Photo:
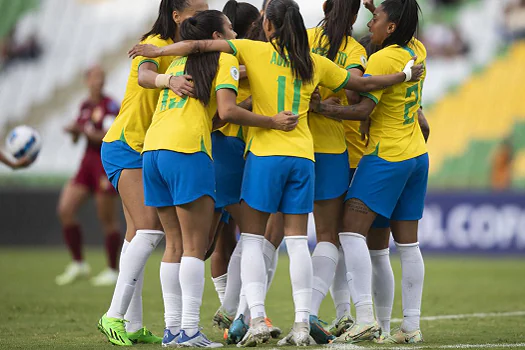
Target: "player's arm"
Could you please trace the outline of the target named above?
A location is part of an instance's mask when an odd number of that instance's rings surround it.
[[[350,90],[345,90],[345,94],[350,105],[355,104],[360,103],[361,97],[358,92]],[[360,69],[356,68],[352,68],[347,71],[350,73],[350,76],[354,76],[361,77],[363,76],[363,71]]]
[[[239,103],[238,106],[246,110],[252,111],[253,110],[252,95],[245,100]]]
[[[231,89],[221,89],[217,91],[217,98],[218,112],[220,119],[226,122],[245,126],[257,127],[269,129],[275,129],[285,131],[291,131],[298,125],[298,116],[294,116],[291,112],[282,112],[273,117],[264,116],[252,112],[237,105],[235,91]]]
[[[417,112],[418,114],[418,121],[425,140],[425,142],[427,142],[430,134],[430,127],[428,122],[425,116],[424,115],[422,108],[419,108]]]
[[[129,57],[134,58],[140,56],[154,58],[164,56],[187,56],[193,54],[207,52],[223,52],[231,54],[235,54],[234,50],[226,40],[188,40],[161,47],[149,44],[139,44],[134,46],[128,53]]]
[[[374,0],[363,0],[363,4],[365,8],[369,10],[373,15],[374,11],[375,13],[376,7],[374,4]]]
[[[422,64],[414,65],[417,57],[413,57],[407,64],[402,72],[393,74],[364,77],[350,75],[350,76],[344,88],[360,92],[368,92],[385,89],[396,84],[408,81],[419,81],[419,80],[424,72],[424,67]]]
[[[27,167],[32,163],[32,159],[29,157],[25,157],[13,161],[9,158],[1,151],[0,152],[0,162],[6,165],[12,169],[14,170]]]
[[[149,89],[166,88],[170,88],[174,93],[180,97],[186,97],[184,96],[194,97],[194,91],[193,84],[189,81],[193,78],[188,75],[179,76],[177,77],[167,74],[159,74],[157,70],[157,65],[152,62],[144,62],[140,64],[138,71],[138,82],[141,87]]]
[[[363,121],[367,119],[374,109],[376,105],[375,101],[369,98],[363,98],[358,104],[347,106],[318,101],[320,100],[312,97],[311,104],[311,110],[330,118],[342,120],[346,120]]]

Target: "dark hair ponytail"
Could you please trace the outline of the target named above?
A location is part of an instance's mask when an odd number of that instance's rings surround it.
[[[232,24],[234,31],[238,34],[238,38],[245,38],[248,32],[251,28],[255,21],[257,21],[261,16],[259,10],[254,6],[248,3],[244,2],[239,3],[235,0],[229,0],[224,7],[222,12],[229,18]]]
[[[210,53],[193,54],[188,56],[185,68],[186,74],[192,75],[195,92],[195,97],[205,106],[209,104],[210,100],[212,83],[216,76],[220,54],[219,52],[208,52]],[[213,39],[213,33],[218,32],[224,34],[223,29],[225,21],[224,14],[216,10],[207,10],[199,13],[183,22],[180,29],[182,40],[200,40]]]
[[[166,40],[171,38],[175,42],[175,38],[177,26],[173,19],[173,11],[183,11],[188,5],[187,0],[161,0],[158,17],[151,30],[147,33],[142,36],[142,40],[144,40],[150,36],[159,35],[162,40]]]
[[[326,57],[333,61],[340,50],[342,43],[346,48],[348,36],[352,36],[353,26],[353,20],[358,13],[361,4],[361,0],[327,0],[325,4],[325,16],[318,26],[324,28],[324,34],[319,37],[318,46],[323,48],[323,35],[324,35],[328,38],[329,46]]]
[[[273,45],[285,62],[289,62],[296,78],[299,78],[305,82],[311,82],[313,78],[313,65],[306,28],[297,3],[293,0],[271,0],[267,7],[266,14],[267,19],[271,22],[275,29],[274,33],[270,39]]]
[[[383,47],[396,44],[403,47],[407,45],[412,39],[415,36],[418,29],[419,17],[421,10],[416,0],[385,0],[381,5],[384,11],[388,16],[389,21],[394,22],[397,26],[395,31],[383,42]]]
[[[380,47],[376,45],[371,42],[371,35],[369,34],[359,39],[358,43],[359,42],[365,49],[368,57],[369,59],[371,55],[380,50]]]

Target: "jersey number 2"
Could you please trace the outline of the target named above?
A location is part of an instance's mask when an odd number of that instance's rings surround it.
[[[285,111],[286,93],[287,78],[284,76],[279,76],[277,82],[278,80],[278,113]],[[298,115],[299,111],[301,95],[302,81],[296,79],[294,82],[294,94],[292,108],[292,112],[294,115]]]
[[[404,123],[402,124],[406,125],[414,123],[416,114],[417,114],[417,110],[413,114],[409,115],[411,109],[418,104],[419,104],[420,96],[419,87],[419,83],[416,84],[408,88],[406,92],[406,99],[411,98],[414,93],[415,97],[415,100],[411,102],[407,102],[405,105],[404,118]]]

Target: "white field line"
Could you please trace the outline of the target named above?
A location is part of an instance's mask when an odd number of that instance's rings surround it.
[[[425,317],[421,317],[421,321],[431,321],[444,320],[457,319],[480,318],[505,317],[525,316],[525,311],[517,311],[513,312],[506,312],[484,313],[463,314],[451,315],[429,316]],[[390,321],[394,322],[402,322],[402,319],[395,318]]]
[[[502,348],[525,348],[525,343],[490,343],[486,344],[467,344],[445,345],[430,345],[416,346],[412,345],[389,347],[385,347],[385,349],[390,350],[404,350],[411,349],[409,350],[430,349],[479,349]],[[329,348],[334,348],[338,350],[356,350],[371,349],[371,347],[366,347],[357,345],[345,344],[341,344],[339,345],[330,345]],[[279,350],[277,349],[271,349],[274,350]]]

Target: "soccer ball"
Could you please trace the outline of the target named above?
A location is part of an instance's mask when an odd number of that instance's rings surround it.
[[[34,161],[38,155],[38,154],[41,149],[41,137],[39,133],[34,129],[30,127],[25,125],[21,125],[14,128],[8,135],[6,139],[6,146],[7,150],[14,158],[19,159],[28,156]]]

